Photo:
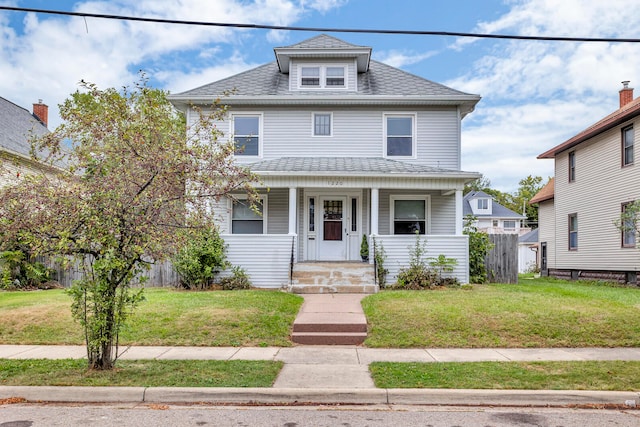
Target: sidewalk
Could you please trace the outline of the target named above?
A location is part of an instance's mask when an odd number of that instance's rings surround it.
[[[425,389],[379,389],[374,386],[368,371],[368,364],[375,361],[428,362],[521,361],[640,360],[640,348],[567,348],[545,349],[377,349],[354,346],[302,346],[289,348],[221,347],[139,347],[121,348],[122,359],[190,360],[267,360],[282,361],[285,365],[272,388],[230,388],[60,387],[0,387],[0,398],[21,397],[31,401],[86,402],[172,403],[196,402],[238,404],[297,404],[304,403],[327,404],[511,405],[520,406],[598,405],[615,405],[640,406],[640,392],[550,391],[540,390],[467,390]],[[85,358],[85,346],[0,345],[0,359],[36,359]]]

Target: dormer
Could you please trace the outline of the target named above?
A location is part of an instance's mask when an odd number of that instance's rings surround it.
[[[474,194],[469,200],[469,204],[471,208],[473,215],[492,215],[493,212],[492,205],[493,200],[491,196],[481,191]]]
[[[357,74],[368,71],[371,54],[371,47],[353,45],[327,35],[320,35],[310,39],[294,45],[276,48],[274,50],[278,66],[280,72],[289,75],[289,90],[294,91],[357,91]]]

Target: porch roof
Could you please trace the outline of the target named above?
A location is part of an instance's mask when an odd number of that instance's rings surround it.
[[[309,174],[333,176],[338,175],[342,176],[346,175],[356,177],[387,176],[410,177],[475,179],[479,177],[480,173],[439,168],[378,157],[283,157],[277,159],[265,160],[246,165],[254,172],[260,175],[279,176],[305,176]]]

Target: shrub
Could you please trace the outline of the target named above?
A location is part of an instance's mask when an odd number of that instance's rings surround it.
[[[376,265],[376,274],[377,282],[381,288],[386,286],[386,278],[389,270],[384,267],[384,263],[387,257],[385,250],[382,244],[377,244],[374,237],[373,241],[374,249],[374,257]]]
[[[476,218],[472,216],[465,217],[464,231],[469,237],[469,265],[470,283],[486,283],[488,279],[485,263],[487,255],[493,246],[487,233],[478,231],[474,224]]]
[[[34,261],[28,253],[20,249],[8,250],[0,252],[0,288],[5,289],[30,289],[43,287],[45,283],[51,280],[52,270],[47,268],[44,264]]]
[[[224,277],[220,280],[220,284],[223,290],[232,290],[249,289],[251,286],[251,284],[249,276],[244,269],[239,266],[232,266],[232,275],[230,276]]]
[[[428,267],[423,258],[426,253],[426,240],[422,241],[418,232],[416,232],[416,238],[414,246],[409,251],[410,256],[409,267],[401,269],[398,274],[397,282],[393,287],[397,289],[408,289],[412,290],[431,289],[437,285],[437,273]]]
[[[229,266],[226,256],[226,249],[224,241],[219,235],[217,229],[203,229],[196,233],[189,243],[180,250],[173,260],[173,264],[181,279],[180,285],[187,289],[206,289],[211,285],[212,281],[217,274]]]

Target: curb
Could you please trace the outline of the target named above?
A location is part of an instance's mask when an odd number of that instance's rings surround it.
[[[21,398],[29,402],[120,403],[142,404],[147,403],[183,403],[274,405],[274,404],[293,405],[298,404],[417,405],[490,406],[544,406],[614,405],[634,408],[640,406],[640,393],[619,391],[533,390],[463,390],[441,389],[362,389],[238,388],[115,387],[72,387],[36,386],[0,386],[0,399]]]

